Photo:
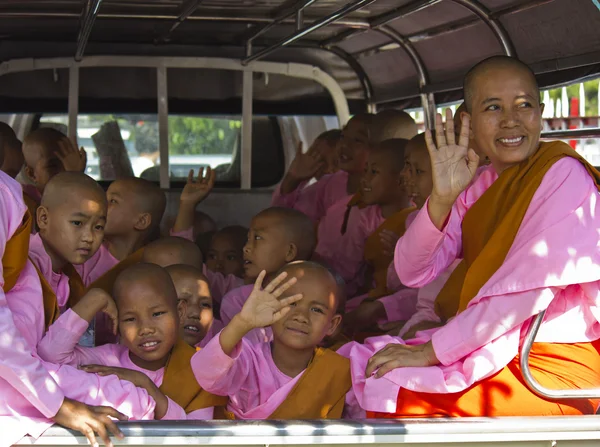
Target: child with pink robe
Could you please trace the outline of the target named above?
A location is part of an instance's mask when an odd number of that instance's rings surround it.
[[[324,337],[333,335],[341,320],[338,310],[340,290],[333,275],[323,266],[308,262],[294,262],[286,266],[281,274],[263,290],[261,285],[266,273],[262,272],[242,310],[204,349],[195,354],[192,360],[192,367],[198,381],[203,388],[217,395],[229,396],[228,412],[234,419],[283,419],[340,418],[342,414],[354,418],[364,416],[349,389],[346,374],[347,360],[332,351],[318,348]],[[249,344],[243,336],[254,328],[272,326],[274,337],[271,343]],[[317,368],[329,369],[326,374],[318,374],[319,389],[313,388],[310,383]],[[288,403],[287,399],[314,401],[300,406]],[[338,395],[325,392],[336,387]],[[288,274],[292,279],[282,285]]]
[[[65,394],[71,399],[87,400],[90,404],[101,405],[106,403],[98,385],[102,378],[75,370],[63,369],[41,362],[35,355],[35,347],[43,332],[43,308],[41,297],[41,289],[37,273],[31,263],[27,262],[14,286],[5,294],[4,274],[0,276],[0,318],[1,334],[11,342],[0,345],[2,362],[7,368],[0,368],[0,390],[3,398],[0,402],[0,430],[3,434],[1,445],[11,445],[27,434],[38,438],[53,422],[48,419],[55,417],[65,401]],[[4,257],[6,244],[21,226],[26,209],[20,185],[4,173],[0,171],[0,207],[3,211],[0,215],[0,258]],[[129,405],[132,412],[142,419],[143,413],[152,413],[154,403],[146,400],[142,414],[139,407]],[[61,383],[71,382],[76,376],[81,387],[62,388]],[[97,397],[94,402],[90,394],[95,388]],[[115,406],[122,401],[115,398],[112,402]],[[123,384],[131,390],[136,389],[129,384]],[[106,384],[115,380],[105,380]],[[68,376],[71,380],[63,380]],[[113,392],[111,397],[117,396]]]
[[[255,280],[263,269],[269,275],[274,275],[289,262],[300,260],[309,260],[312,256],[316,241],[315,229],[311,220],[301,212],[292,209],[282,208],[269,208],[257,214],[251,222],[248,241],[244,248],[245,274],[247,281]],[[225,325],[229,323],[237,313],[241,311],[246,300],[253,289],[252,285],[246,285],[231,291],[223,298],[221,308],[221,319]],[[248,333],[247,339],[257,342],[263,342],[271,339],[269,328],[256,328]]]
[[[114,374],[123,380],[127,380],[147,390],[157,403],[155,413],[156,419],[212,419],[214,410],[212,406],[191,411],[186,416],[186,411],[159,388],[163,383],[169,360],[174,353],[179,335],[179,321],[176,291],[169,275],[164,269],[155,265],[142,263],[129,268],[120,274],[115,283],[114,292],[115,301],[102,290],[94,289],[55,322],[38,345],[38,352],[41,358],[53,363],[82,367],[86,371],[97,372],[103,375]],[[111,344],[90,348],[78,346],[77,342],[93,317],[100,311],[106,312],[118,327],[121,334],[121,344]],[[160,313],[161,319],[151,318],[156,313]],[[140,321],[140,326],[135,326],[135,320]],[[182,342],[189,351],[194,351]]]

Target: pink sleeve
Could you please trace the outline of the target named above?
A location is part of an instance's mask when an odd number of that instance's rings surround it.
[[[428,200],[404,235],[399,240],[395,250],[394,264],[399,278],[405,286],[419,288],[431,282],[457,258],[462,251],[461,230],[462,218],[467,209],[460,208],[458,203],[453,207],[447,223],[443,231],[439,231],[432,222],[428,215]]]
[[[186,420],[187,416],[183,408],[179,405],[173,401],[167,396],[168,404],[167,411],[161,420]]]
[[[573,158],[565,157],[554,164],[546,174],[532,199],[509,251],[502,265],[482,287],[466,309],[433,335],[432,340],[436,354],[443,364],[450,364],[511,330],[549,306],[555,299],[562,307],[552,318],[565,318],[569,316],[569,299],[575,301],[577,313],[583,313],[587,307],[597,308],[599,301],[597,289],[589,293],[584,292],[587,284],[596,284],[600,278],[597,267],[600,263],[600,255],[597,247],[600,204],[597,188],[582,164]],[[576,319],[562,326],[566,331],[555,330],[557,340],[570,338],[577,339],[576,333],[585,333],[588,325],[595,325],[597,330],[597,319],[584,322]]]
[[[289,208],[293,208],[306,214],[313,222],[317,222],[324,216],[328,206],[325,202],[326,191],[333,176],[327,175],[318,181],[310,185],[306,186],[307,182],[303,182],[299,187],[290,194],[284,195],[280,194],[280,184],[276,189],[273,195],[272,206],[276,206]]]
[[[178,232],[174,232],[173,229],[170,229],[170,236],[183,238],[193,242],[195,242],[193,234],[193,227]]]
[[[359,420],[366,419],[366,411],[361,408],[360,405],[352,388],[346,395],[345,404],[342,416],[342,419]]]
[[[113,356],[113,345],[109,344],[97,347],[88,348],[79,346],[77,343],[88,327],[88,323],[73,311],[69,309],[62,315],[58,319],[55,323],[51,325],[46,334],[38,344],[38,355],[44,360],[56,364],[65,364],[77,367],[81,365],[94,364],[107,365],[106,359]]]
[[[548,307],[559,289],[553,288],[545,288],[487,298],[470,307],[452,319],[432,335],[432,342],[436,356],[442,365],[449,365],[461,359],[474,351],[500,337]]]
[[[391,295],[378,299],[383,305],[385,309],[388,322],[407,320],[415,313],[418,290],[416,289],[403,289]]]
[[[388,290],[393,291],[397,291],[402,289],[403,285],[398,276],[396,272],[393,260],[388,267],[386,280],[387,282],[387,286]]]
[[[247,298],[243,292],[244,287],[240,287],[231,291],[224,296],[221,303],[220,314],[220,318],[224,328],[231,321],[234,316],[240,312]]]
[[[3,290],[4,282],[2,264],[0,263],[0,314],[0,333],[6,342],[0,343],[0,377],[5,380],[46,417],[53,417],[58,411],[64,399],[63,393],[44,368],[39,360],[32,356],[32,348],[22,336],[16,327]],[[0,178],[0,241],[0,260],[4,255],[6,244],[21,224],[26,208],[23,202],[21,186],[2,172]],[[14,191],[10,191],[12,184]]]
[[[225,295],[229,292],[244,285],[243,279],[230,274],[226,276],[220,273],[216,273],[211,271],[203,264],[203,273],[208,279],[213,301],[220,303]]]
[[[187,414],[186,417],[189,420],[213,420],[214,418],[214,407],[208,407],[210,408],[205,408],[193,411]]]
[[[243,389],[251,373],[252,362],[251,359],[251,348],[244,339],[236,347],[230,357],[223,352],[220,342],[220,333],[207,344],[205,348],[196,353],[192,358],[191,365],[198,383],[205,390],[211,393],[222,396],[230,396],[236,394],[238,390]]]

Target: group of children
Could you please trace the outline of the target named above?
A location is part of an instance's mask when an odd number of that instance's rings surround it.
[[[430,341],[412,343],[430,364],[406,363],[385,357],[388,352],[408,349],[401,340],[416,340],[446,324],[458,311],[453,299],[440,300],[463,256],[460,250],[430,278],[399,264],[412,264],[406,253],[420,250],[413,238],[402,238],[430,231],[431,196],[439,200],[441,164],[434,141],[468,146],[461,163],[478,173],[477,181],[492,183],[499,175],[488,165],[490,152],[479,149],[477,136],[486,132],[468,124],[476,106],[466,104],[435,133],[420,134],[409,114],[396,111],[355,115],[342,130],[325,132],[305,154],[301,148],[274,194],[271,207],[256,214],[247,227],[227,227],[200,238],[194,228],[196,208],[211,192],[216,178],[211,170],[190,176],[182,192],[178,214],[169,235],[160,237],[160,225],[166,206],[165,194],[153,183],[138,178],[115,179],[106,192],[84,173],[86,153],[58,131],[40,128],[26,137],[22,145],[8,126],[0,124],[0,205],[3,209],[0,232],[3,286],[0,296],[1,355],[5,373],[0,372],[0,429],[9,445],[27,433],[37,437],[52,421],[82,431],[94,443],[96,432],[109,445],[108,432],[121,436],[111,419],[279,419],[362,418],[396,411],[398,390],[419,390],[421,380],[435,381],[435,373],[402,371],[411,379],[392,383],[392,394],[383,399],[384,382],[371,382],[396,367],[430,367],[443,360],[431,353]],[[522,67],[492,59],[498,69],[512,68],[511,75],[528,78]],[[446,214],[439,228],[458,226],[455,216]],[[20,171],[30,182],[22,186],[12,180]],[[439,245],[426,248],[430,255]]]

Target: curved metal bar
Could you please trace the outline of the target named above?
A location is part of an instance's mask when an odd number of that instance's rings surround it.
[[[375,100],[374,89],[370,79],[362,66],[352,55],[341,48],[336,46],[323,46],[316,44],[312,45],[304,43],[298,47],[318,48],[332,53],[345,61],[355,73],[361,84],[363,89],[364,98],[367,105],[367,111],[371,113],[375,113],[376,105]]]
[[[508,33],[501,23],[495,18],[494,18],[489,10],[479,2],[475,0],[451,0],[454,2],[468,9],[478,16],[492,31],[501,45],[505,54],[516,58],[517,54],[511,39]]]
[[[422,91],[425,86],[429,84],[429,78],[427,70],[423,61],[411,42],[388,25],[384,25],[374,30],[389,38],[405,50],[411,59],[417,71],[419,82],[419,88],[421,92],[421,101],[425,113],[426,123],[426,127],[430,129],[434,128],[435,124],[435,106],[432,94],[426,94]]]
[[[520,350],[520,356],[519,360],[522,375],[527,386],[532,392],[541,397],[548,400],[579,399],[595,399],[600,398],[600,388],[592,389],[581,389],[559,390],[549,389],[539,384],[533,376],[529,367],[529,357],[531,349],[544,318],[546,309],[537,315],[531,324],[527,332]]]
[[[250,63],[266,56],[277,50],[290,44],[323,27],[340,19],[357,10],[367,6],[376,1],[377,0],[356,0],[349,4],[329,15],[313,23],[304,29],[300,30],[289,36],[249,57],[245,58],[242,62],[244,66]]]

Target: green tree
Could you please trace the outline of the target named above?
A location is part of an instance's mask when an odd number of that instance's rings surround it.
[[[169,116],[169,153],[179,155],[220,154],[231,154],[239,134],[241,126],[241,121],[237,120],[205,118],[201,117]]]

